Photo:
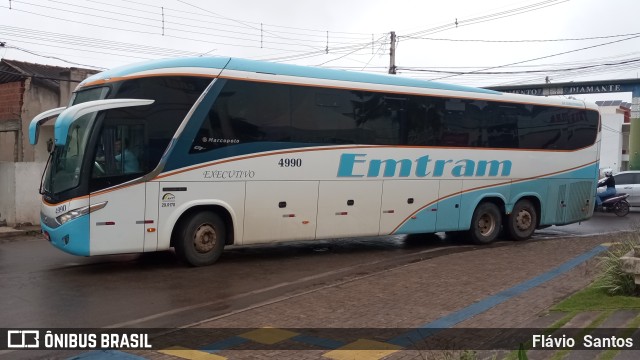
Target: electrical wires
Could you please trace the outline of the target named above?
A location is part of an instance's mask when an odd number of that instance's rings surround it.
[[[383,73],[388,69],[380,59],[389,47],[389,32],[382,33],[363,28],[352,32],[257,22],[225,15],[224,8],[213,11],[209,3],[193,0],[170,0],[154,3],[143,0],[50,0],[46,2],[35,0],[11,0],[10,5],[0,4],[0,15],[15,14],[31,19],[39,19],[30,22],[51,21],[61,25],[50,31],[41,28],[4,22],[0,27],[0,41],[7,44],[4,51],[19,51],[78,65],[77,58],[107,60],[96,62],[102,66],[110,66],[114,62],[126,62],[163,57],[183,57],[221,54],[269,61],[313,64],[317,66]],[[463,39],[432,37],[433,34],[512,17],[564,4],[570,0],[530,0],[473,16],[460,16],[440,25],[426,26],[419,30],[397,31],[397,38],[402,44],[397,53],[396,68],[399,74],[432,80],[444,80],[477,86],[489,86],[524,83],[549,78],[557,80],[635,70],[640,63],[640,53],[619,54],[604,58],[600,57],[584,58],[580,61],[540,64],[541,60],[579,52],[640,38],[640,33],[631,33],[591,36],[567,36],[554,39],[511,39],[485,38]],[[512,48],[519,45],[532,47],[541,44],[540,55],[516,61],[506,61],[501,65],[478,66],[483,59],[473,53],[513,54]],[[452,62],[452,53],[431,52],[437,43],[449,43],[455,43],[456,49],[469,48],[469,64],[440,66],[434,64]],[[578,41],[592,44],[569,50],[543,51],[561,43]],[[409,67],[406,53],[423,62]],[[427,52],[428,57],[419,58],[414,55]],[[486,62],[492,62],[501,57],[497,55]]]

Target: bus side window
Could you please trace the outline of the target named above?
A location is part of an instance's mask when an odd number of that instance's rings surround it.
[[[289,87],[285,85],[258,83],[243,81],[227,81],[224,87],[204,120],[192,142],[189,153],[200,153],[226,146],[249,142],[262,141],[289,141],[291,132],[289,97]]]

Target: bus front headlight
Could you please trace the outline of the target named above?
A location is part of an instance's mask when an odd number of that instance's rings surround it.
[[[69,221],[82,216],[103,208],[107,205],[107,201],[95,204],[68,211],[67,213],[61,215],[56,218],[57,222],[61,225]]]

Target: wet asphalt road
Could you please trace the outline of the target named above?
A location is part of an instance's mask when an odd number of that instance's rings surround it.
[[[340,281],[417,261],[423,261],[452,252],[473,251],[478,247],[439,236],[398,236],[306,242],[246,247],[228,248],[216,265],[200,268],[190,268],[179,263],[172,252],[137,255],[107,256],[84,258],[66,254],[55,249],[39,236],[25,237],[0,241],[0,328],[131,327],[173,327],[182,326]],[[615,232],[640,229],[640,210],[635,210],[626,217],[619,218],[612,214],[597,214],[588,222],[539,230],[531,241],[557,241],[561,247],[561,237]],[[512,241],[500,241],[490,246],[516,246]]]

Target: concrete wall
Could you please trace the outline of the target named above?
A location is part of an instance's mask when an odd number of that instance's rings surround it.
[[[41,196],[38,191],[46,162],[0,162],[0,222],[6,221],[7,225],[12,226],[28,223],[35,224],[39,224]]]
[[[34,161],[46,161],[48,156],[46,148],[46,140],[50,137],[44,133],[52,133],[53,125],[51,120],[41,128],[38,144],[34,147],[29,143],[28,130],[30,122],[34,117],[42,112],[65,105],[61,104],[61,97],[59,91],[55,91],[50,88],[35,84],[29,78],[25,82],[25,88],[24,101],[21,114],[22,123],[23,149],[23,161],[29,162]],[[45,126],[49,128],[49,132],[44,130]]]
[[[6,223],[15,224],[15,163],[11,162],[0,162],[0,225],[6,225]]]

